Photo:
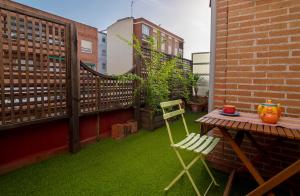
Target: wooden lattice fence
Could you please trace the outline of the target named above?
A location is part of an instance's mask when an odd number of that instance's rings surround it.
[[[132,106],[134,101],[134,81],[125,81],[121,80],[116,77],[103,75],[93,70],[83,63],[81,63],[80,68],[80,112],[83,114],[97,112],[101,112],[122,109],[128,108]],[[134,73],[134,69],[128,72],[130,73]]]
[[[178,68],[182,69],[183,71],[183,77],[188,77],[188,75],[191,71],[192,73],[192,61],[187,59],[177,57],[176,61]],[[151,53],[150,49],[144,48],[142,48],[142,54],[144,59],[141,59],[140,60],[140,76],[145,79],[147,78],[147,66],[145,62],[145,59],[150,58],[151,58]],[[172,88],[171,97],[169,98],[174,99],[184,98],[179,96],[183,90],[183,84],[176,84],[174,88]],[[162,61],[168,60],[174,58],[174,56],[166,54],[163,54],[162,57]],[[144,92],[142,92],[141,97],[141,103],[144,103]]]
[[[67,92],[66,88],[67,78],[68,53],[67,24],[49,19],[36,17],[17,10],[12,10],[8,9],[4,6],[0,6],[0,84],[1,88],[0,93],[0,125],[4,125],[27,122],[43,119],[58,117],[67,116]]]

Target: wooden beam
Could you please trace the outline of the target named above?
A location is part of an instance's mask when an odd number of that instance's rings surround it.
[[[224,191],[223,196],[229,196],[231,191],[232,186],[234,179],[234,177],[236,172],[234,169],[230,174],[228,178],[226,186]]]
[[[134,106],[135,104],[134,113],[134,117],[137,122],[138,128],[141,127],[140,124],[140,112],[141,96],[140,90],[138,90],[136,94],[134,92],[135,97],[134,98]],[[136,58],[135,72],[137,76],[142,77],[141,72],[142,60],[140,56],[138,56],[134,57]],[[140,88],[140,81],[136,80],[134,86],[135,88],[133,89],[137,89]]]
[[[289,178],[299,172],[300,172],[300,160],[297,160],[296,162],[291,165],[287,168],[282,171],[267,181],[259,186],[259,187],[247,194],[249,196],[262,195],[269,191]]]
[[[74,23],[69,24],[69,35],[70,35],[69,39],[70,47],[68,51],[69,56],[70,59],[68,63],[70,72],[70,77],[69,88],[71,92],[69,92],[69,100],[68,98],[70,109],[69,113],[70,111],[69,129],[70,127],[69,136],[69,149],[71,153],[75,153],[79,151],[80,149],[79,125],[79,119],[80,105],[79,107],[80,99],[79,91],[80,87],[79,78],[80,77],[79,64],[77,56],[77,32],[76,27]]]
[[[237,143],[233,140],[231,136],[227,131],[226,129],[222,128],[220,128],[221,132],[226,140],[228,141],[232,148],[235,152],[239,158],[243,163],[249,171],[259,185],[262,185],[264,182],[264,180],[256,169],[251,163],[247,157],[242,151],[239,147]]]

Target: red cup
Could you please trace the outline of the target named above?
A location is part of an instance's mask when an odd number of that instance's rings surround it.
[[[229,114],[233,114],[237,111],[236,110],[235,106],[231,105],[224,105],[223,108],[223,112]]]

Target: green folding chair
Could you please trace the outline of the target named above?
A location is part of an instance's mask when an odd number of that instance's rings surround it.
[[[163,190],[167,191],[185,174],[187,175],[197,195],[201,195],[194,181],[189,172],[189,169],[200,159],[212,180],[205,192],[204,195],[206,195],[212,185],[219,186],[212,174],[206,163],[204,159],[206,154],[207,155],[213,150],[220,140],[221,139],[210,136],[205,135],[201,136],[200,134],[193,133],[189,133],[186,122],[184,116],[185,110],[181,108],[182,100],[175,100],[171,101],[165,102],[160,103],[161,107],[163,111],[163,117],[165,121],[171,145],[175,151],[176,154],[183,168],[183,169],[174,180]],[[170,118],[181,115],[183,123],[186,133],[186,138],[177,143],[174,142],[168,119],[169,120]],[[179,149],[191,151],[197,154],[197,155],[189,164],[185,164],[179,152]],[[180,108],[174,111],[174,107]]]

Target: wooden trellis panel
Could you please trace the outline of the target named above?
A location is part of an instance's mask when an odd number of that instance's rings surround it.
[[[67,115],[67,93],[66,89],[67,71],[67,44],[66,34],[67,28],[65,24],[47,20],[23,13],[9,10],[0,6],[0,106],[0,125],[8,125],[63,116]]]
[[[188,72],[189,74],[192,70],[192,61],[191,61],[187,59],[179,58],[177,60],[177,65],[179,68],[183,70],[184,77],[188,77]],[[178,92],[182,91],[182,87],[183,86],[179,85],[175,87],[177,88],[173,88],[171,94],[171,99],[178,99],[183,97],[179,97],[176,95],[181,94]],[[141,68],[141,77],[144,79],[148,78],[147,77],[147,68],[143,60],[142,59]],[[145,59],[146,58],[151,58],[151,52],[150,50],[146,48],[142,48],[142,53]],[[174,58],[174,56],[166,54],[163,57],[162,61],[168,60],[172,58]],[[144,97],[146,93],[142,92],[141,95],[141,103],[144,103],[145,101]]]
[[[133,103],[134,95],[134,81],[121,81],[114,77],[110,76],[106,76],[99,73],[91,69],[85,64],[81,63],[80,68],[80,108],[81,114],[85,114],[89,113],[98,112],[108,111],[127,108],[131,107]]]

